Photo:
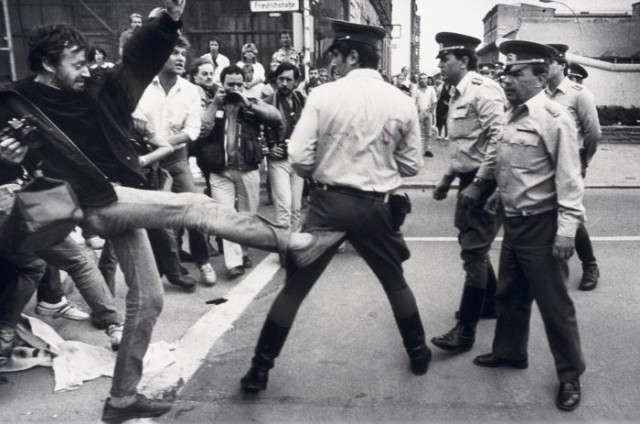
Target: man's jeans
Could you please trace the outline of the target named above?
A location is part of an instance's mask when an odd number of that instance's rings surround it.
[[[217,235],[228,240],[271,251],[283,251],[287,249],[288,231],[270,224],[256,215],[237,212],[231,208],[222,206],[203,194],[183,193],[179,194],[135,189],[117,186],[115,190],[120,200],[107,206],[85,208],[85,218],[81,226],[111,241],[129,288],[126,299],[126,316],[124,332],[118,353],[110,395],[118,397],[134,395],[142,374],[142,362],[150,341],[154,324],[163,306],[163,290],[146,232],[141,228],[187,228]]]
[[[259,190],[260,176],[258,170],[245,172],[237,170],[226,169],[223,173],[210,175],[211,189],[212,198],[219,204],[227,207],[234,208],[237,200],[237,210],[240,211],[256,212],[259,205]],[[223,246],[225,262],[227,269],[243,265],[243,254],[246,254],[246,247],[231,242],[223,237]]]
[[[268,159],[268,175],[272,191],[272,195],[276,210],[277,220],[280,225],[290,228],[294,231],[298,229],[301,218],[301,209],[302,195],[304,180],[296,174],[287,160]]]
[[[432,112],[427,110],[428,111],[420,111],[420,117],[421,133],[423,145],[423,153],[427,151],[431,150],[432,129],[433,121],[432,116]]]
[[[197,193],[198,191],[191,173],[188,161],[185,159],[169,164],[163,164],[162,167],[170,173],[173,181],[171,189],[174,193]],[[189,247],[191,255],[196,263],[200,266],[209,262],[209,249],[206,236],[201,232],[192,230],[188,230],[189,236]]]

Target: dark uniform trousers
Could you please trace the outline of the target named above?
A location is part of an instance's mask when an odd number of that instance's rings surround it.
[[[527,360],[527,349],[532,301],[535,300],[540,311],[560,382],[576,381],[586,368],[581,348],[574,304],[569,296],[566,286],[568,271],[567,261],[558,259],[552,256],[552,247],[557,229],[557,209],[537,215],[516,217],[508,217],[504,219],[504,239],[501,252],[496,303],[496,308],[498,316],[493,344],[493,354],[499,358],[515,360]]]
[[[382,285],[391,305],[396,319],[402,319],[417,314],[416,300],[403,275],[402,262],[409,258],[410,254],[401,233],[393,230],[389,206],[382,194],[373,195],[368,193],[362,196],[313,188],[311,195],[310,208],[302,227],[302,232],[331,231],[343,231],[347,239],[372,270]],[[304,268],[298,268],[293,265],[288,266],[285,286],[272,305],[268,318],[283,327],[290,327],[300,305],[331,260],[342,240],[338,239],[320,258]]]
[[[488,280],[495,280],[495,275],[488,255],[491,245],[500,227],[500,218],[483,210],[487,200],[495,190],[496,186],[495,180],[490,180],[485,183],[481,194],[475,203],[469,206],[465,206],[458,200],[455,210],[454,225],[459,231],[458,238],[461,249],[461,257],[466,275],[465,284],[480,289],[486,289]],[[470,172],[458,174],[460,187],[459,191],[463,190],[472,183],[478,170]]]

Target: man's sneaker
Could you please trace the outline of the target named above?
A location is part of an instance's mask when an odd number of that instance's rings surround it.
[[[113,351],[118,351],[122,339],[123,333],[123,325],[112,324],[107,326],[106,333],[110,337],[111,347]]]
[[[136,394],[136,399],[134,403],[122,408],[116,408],[110,404],[108,398],[105,402],[102,415],[102,421],[109,423],[120,423],[131,419],[157,417],[163,415],[171,409],[172,403],[167,401],[155,400],[150,399],[140,394]]]
[[[210,263],[205,263],[199,267],[201,278],[202,283],[208,286],[212,286],[217,282],[217,277],[215,272]]]
[[[85,240],[85,244],[94,250],[102,250],[105,244],[105,240],[97,236],[92,236],[86,239]]]
[[[62,318],[79,321],[89,320],[90,316],[89,314],[81,310],[71,303],[63,296],[61,301],[55,304],[42,301],[38,302],[35,309],[35,314],[46,316],[51,316],[55,318]]]
[[[10,360],[11,354],[13,350],[15,339],[15,328],[8,324],[0,324],[0,366],[2,366]]]

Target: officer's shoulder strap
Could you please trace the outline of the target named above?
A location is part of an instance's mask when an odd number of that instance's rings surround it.
[[[471,81],[473,85],[482,85],[484,83],[484,79],[480,77],[473,77]]]

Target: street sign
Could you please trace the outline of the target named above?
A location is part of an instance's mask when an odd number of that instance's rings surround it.
[[[295,11],[299,11],[300,7],[299,4],[299,0],[250,0],[250,8],[251,12],[280,12]]]

